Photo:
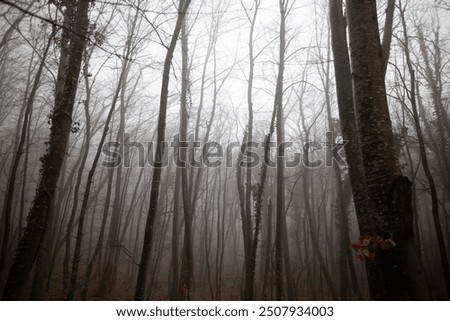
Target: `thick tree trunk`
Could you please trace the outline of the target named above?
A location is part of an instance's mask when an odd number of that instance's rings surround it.
[[[20,242],[5,288],[3,296],[3,300],[15,300],[21,298],[31,270],[47,229],[50,208],[66,151],[72,124],[72,115],[81,65],[89,22],[88,17],[89,0],[82,0],[78,2],[74,28],[78,33],[71,33],[70,55],[62,94],[56,105],[51,118],[52,122],[48,151],[42,159],[42,166],[41,177],[32,208],[31,208],[24,234]]]
[[[348,19],[352,64],[355,106],[358,127],[360,135],[360,143],[370,204],[374,211],[369,219],[369,227],[366,222],[361,222],[361,230],[370,237],[380,237],[384,239],[391,239],[395,242],[396,246],[386,250],[376,250],[374,262],[369,264],[369,282],[372,298],[377,300],[412,299],[413,295],[411,286],[412,276],[409,270],[412,260],[408,253],[413,234],[412,232],[411,183],[407,177],[403,176],[396,158],[395,147],[384,82],[382,49],[380,44],[376,4],[375,0],[347,0]]]
[[[20,136],[8,179],[6,195],[6,199],[4,205],[2,214],[3,232],[1,243],[0,260],[0,280],[3,273],[9,248],[10,235],[12,215],[13,205],[13,198],[16,181],[16,177],[26,140],[27,140],[27,131],[30,120],[30,116],[32,111],[35,97],[40,84],[43,70],[45,66],[45,61],[52,41],[55,34],[56,29],[54,29],[45,47],[38,70],[36,74],[32,88],[26,103],[22,127],[20,131]]]

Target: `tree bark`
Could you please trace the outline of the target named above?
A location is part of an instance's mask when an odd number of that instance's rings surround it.
[[[72,124],[72,116],[78,81],[89,22],[88,18],[89,0],[81,0],[78,2],[74,28],[78,33],[71,33],[70,56],[63,88],[63,93],[55,107],[51,117],[52,123],[50,131],[50,139],[48,145],[48,151],[42,159],[41,177],[32,208],[28,218],[28,222],[16,253],[5,288],[3,296],[3,300],[15,300],[20,299],[25,287],[36,257],[47,229],[51,203],[53,198],[65,155]]]
[[[54,29],[45,47],[38,70],[35,77],[33,85],[26,103],[22,127],[20,131],[20,136],[8,179],[6,197],[2,213],[3,233],[1,242],[0,263],[0,279],[4,269],[9,248],[10,235],[13,204],[13,198],[16,181],[16,177],[27,136],[28,125],[30,121],[30,117],[33,107],[35,97],[40,84],[46,58],[52,41],[56,31],[56,29]]]
[[[382,49],[380,44],[376,4],[375,0],[347,0],[348,19],[356,115],[363,161],[370,204],[374,211],[371,215],[369,226],[364,223],[361,224],[361,230],[371,237],[380,237],[384,239],[391,239],[395,242],[396,246],[387,250],[376,250],[374,261],[369,268],[369,285],[373,300],[413,299],[413,293],[411,285],[412,279],[410,268],[411,258],[408,254],[413,235],[412,216],[411,183],[408,178],[402,175],[396,156],[395,147],[384,82]]]

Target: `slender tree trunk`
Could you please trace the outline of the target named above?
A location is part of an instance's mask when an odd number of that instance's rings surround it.
[[[330,13],[331,41],[334,59],[334,67],[336,79],[336,87],[339,113],[343,138],[347,143],[344,147],[347,162],[349,165],[349,174],[352,188],[354,204],[362,234],[368,233],[363,229],[370,224],[370,209],[367,191],[361,151],[359,141],[359,136],[354,108],[350,63],[348,52],[346,34],[346,22],[343,14],[341,1],[330,0]]]
[[[328,155],[331,159],[331,165],[333,168],[335,179],[337,212],[337,217],[339,229],[338,234],[339,244],[340,291],[341,289],[341,299],[348,299],[347,290],[349,280],[348,277],[350,277],[354,292],[359,300],[363,298],[358,285],[357,278],[350,245],[350,228],[347,209],[349,205],[345,202],[344,189],[340,164],[334,161],[333,156],[333,152],[336,144],[335,139],[338,134],[333,123],[331,107],[330,76],[330,63],[328,62],[322,71],[321,77],[326,97],[326,101],[327,117],[329,136],[327,140],[329,150]],[[327,56],[326,60],[331,61],[330,43],[328,43]],[[342,5],[336,10],[342,12]],[[331,6],[337,6],[334,2]],[[335,24],[337,21],[329,21]],[[350,79],[348,81],[351,87]],[[331,14],[335,14],[333,11]],[[352,120],[354,121],[354,116]],[[348,54],[347,59],[348,62]]]
[[[310,163],[309,149],[304,148],[305,166],[302,178],[302,183],[303,195],[305,210],[305,220],[308,224],[308,229],[312,247],[319,263],[320,272],[319,276],[323,275],[324,276],[330,291],[333,300],[338,300],[339,298],[338,292],[329,272],[325,259],[321,252],[319,240],[319,234],[313,218],[313,213],[314,205],[311,200],[314,200],[314,196],[310,194],[310,189],[313,193],[314,191],[313,181],[310,176],[310,169],[308,166]],[[304,114],[302,110],[300,110],[304,132],[305,132],[305,141],[310,141],[309,129],[306,127]],[[317,271],[316,270],[313,265],[312,274]]]
[[[266,235],[267,233],[265,244],[265,259],[264,272],[262,290],[262,300],[266,300],[267,290],[269,283],[269,278],[271,265],[270,262],[272,261],[271,254],[272,242],[271,244],[272,234],[272,203],[269,197],[267,208],[267,230]]]
[[[78,171],[77,179],[75,184],[73,196],[74,196],[71,214],[67,225],[66,234],[66,243],[63,268],[64,270],[63,279],[63,289],[65,296],[70,295],[69,288],[70,279],[69,270],[69,265],[71,249],[71,234],[78,206],[78,199],[80,192],[80,188],[90,147],[91,135],[91,125],[89,109],[90,103],[91,89],[89,85],[89,72],[88,67],[89,63],[89,59],[87,59],[83,68],[83,74],[86,86],[86,98],[84,102],[85,115],[86,119],[86,132],[84,144],[86,148],[82,149],[81,162]]]
[[[277,149],[277,184],[276,221],[275,244],[276,253],[275,258],[275,269],[276,291],[276,296],[277,300],[283,300],[283,238],[282,236],[285,217],[285,200],[284,169],[285,164],[284,155],[284,147],[281,146],[284,142],[283,88],[284,70],[286,44],[286,18],[288,7],[288,0],[279,0],[280,18],[281,18],[280,25],[279,63],[275,102],[276,106],[276,123]]]
[[[153,236],[154,224],[157,213],[157,209],[161,176],[162,168],[162,162],[164,150],[163,144],[165,136],[168,90],[171,61],[182,26],[182,24],[191,0],[180,0],[178,12],[178,16],[174,32],[167,53],[164,65],[163,78],[161,91],[159,116],[158,123],[158,134],[154,168],[151,186],[150,203],[145,230],[143,248],[140,261],[135,293],[135,300],[144,300],[148,265],[153,243]]]
[[[183,204],[184,220],[184,253],[183,257],[184,261],[182,275],[182,279],[183,285],[181,293],[184,300],[191,300],[193,289],[193,262],[192,220],[195,207],[193,206],[190,198],[187,168],[187,153],[186,146],[181,146],[184,147],[179,150],[180,155],[181,177],[181,184]],[[186,18],[184,18],[181,32],[182,52],[182,88],[181,95],[180,118],[180,142],[187,145],[188,115],[188,95],[189,81],[188,50],[188,38]]]
[[[0,41],[0,52],[4,46],[7,45],[8,41],[10,41],[14,31],[19,27],[19,25],[23,19],[26,15],[26,13],[22,11],[16,19],[4,33]],[[29,11],[33,5],[32,1],[25,9],[25,11]]]
[[[423,169],[429,185],[432,203],[432,215],[437,238],[442,268],[444,279],[444,283],[447,294],[447,299],[450,299],[450,272],[449,263],[446,251],[444,237],[439,216],[439,208],[437,191],[435,181],[431,172],[426,151],[425,144],[419,117],[416,98],[416,84],[415,71],[411,62],[409,46],[409,37],[407,31],[405,19],[405,8],[402,8],[402,4],[400,0],[400,11],[404,37],[403,43],[407,66],[410,76],[410,85],[408,97],[410,101],[413,113],[415,127],[419,144],[420,155]]]
[[[383,63],[383,75],[386,75],[386,72],[388,64],[390,53],[392,37],[393,29],[394,14],[395,8],[395,4],[396,0],[387,0],[387,4],[385,18],[385,23],[383,31],[382,47]]]
[[[94,268],[94,265],[98,257],[102,258],[103,241],[105,233],[106,226],[111,198],[112,191],[113,171],[107,174],[108,178],[107,189],[103,214],[100,229],[99,235],[96,246],[87,266],[84,277],[84,282],[81,297],[82,300],[86,300],[87,298],[91,276],[92,272]],[[101,259],[98,261],[100,262],[99,266],[101,266]]]
[[[172,233],[172,257],[171,261],[172,271],[170,296],[170,300],[174,301],[178,300],[179,296],[178,290],[179,282],[179,218],[179,209],[180,191],[181,173],[180,168],[176,167],[176,171],[175,186],[173,206],[173,217],[172,226],[173,224]]]
[[[427,86],[431,92],[431,97],[433,101],[433,110],[436,117],[436,124],[430,126],[429,122],[425,119],[424,121],[428,135],[432,141],[434,150],[438,157],[438,161],[443,178],[442,179],[446,187],[446,193],[448,198],[450,194],[450,153],[448,148],[441,148],[450,138],[450,121],[447,111],[443,108],[442,85],[442,64],[439,45],[439,32],[435,31],[435,38],[429,41],[433,46],[431,49],[427,44],[427,40],[424,34],[422,26],[416,26],[419,45],[420,50],[423,61],[423,69],[422,73],[426,82]],[[434,134],[434,126],[438,128]],[[430,52],[434,53],[430,58]],[[417,92],[418,97],[420,97],[418,90]]]
[[[245,197],[240,196],[245,200],[245,221],[242,222],[248,237],[246,248],[245,266],[246,264],[244,299],[247,300],[252,300],[254,295],[254,277],[256,266],[256,249],[258,241],[258,233],[255,228],[255,236],[252,241],[252,234],[253,226],[251,218],[252,206],[251,208],[252,196],[252,170],[251,166],[247,166],[246,170],[245,189]],[[249,51],[249,71],[247,89],[248,121],[246,136],[247,145],[246,156],[249,157],[250,150],[249,152],[250,145],[253,139],[253,92],[254,70],[255,59],[254,50],[254,32],[258,11],[261,1],[259,0],[253,1],[254,7],[252,7],[253,13],[252,17],[245,7],[247,17],[250,23],[250,30],[248,43]],[[238,182],[238,188],[242,188],[242,183]]]

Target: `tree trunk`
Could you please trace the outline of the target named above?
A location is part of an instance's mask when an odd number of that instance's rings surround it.
[[[162,168],[162,162],[164,151],[163,143],[165,138],[166,116],[171,62],[176,45],[182,26],[182,24],[191,0],[180,0],[179,5],[178,16],[174,32],[165,59],[162,84],[160,102],[160,106],[158,124],[158,134],[154,168],[151,186],[150,200],[150,204],[145,227],[145,232],[142,252],[140,261],[135,293],[135,300],[144,300],[148,265],[153,243],[154,224],[157,213],[158,200]]]
[[[62,164],[65,156],[72,124],[72,116],[78,81],[89,22],[88,17],[89,0],[82,0],[78,2],[74,28],[78,33],[71,33],[70,55],[62,94],[55,107],[51,117],[52,124],[50,131],[50,138],[46,155],[42,159],[41,177],[32,208],[31,208],[24,234],[19,244],[3,295],[3,300],[15,300],[20,299],[25,287],[36,257],[47,229],[50,206],[54,195]]]
[[[179,283],[179,213],[180,186],[181,178],[181,173],[180,168],[176,167],[176,171],[175,186],[173,206],[172,237],[172,253],[171,264],[172,268],[171,275],[172,273],[171,282],[170,294],[169,296],[171,301],[177,301],[179,297],[178,289]]]
[[[388,64],[390,53],[392,37],[395,6],[396,0],[388,0],[387,3],[385,19],[385,23],[383,31],[382,49],[383,59],[383,74],[385,77]]]
[[[345,140],[354,140],[351,135],[356,131],[356,126],[352,103],[353,104],[349,62],[346,42],[345,27],[342,12],[342,1],[330,1],[330,22],[332,49],[334,49],[336,81],[338,89],[338,105],[340,102],[341,127],[347,127],[341,132]],[[362,295],[358,283],[350,245],[350,228],[348,216],[348,203],[345,199],[344,184],[342,177],[341,165],[331,158],[331,165],[333,168],[335,179],[337,211],[337,219],[339,228],[338,235],[340,247],[339,258],[340,280],[341,299],[347,299],[348,275],[350,277],[354,292],[358,299],[362,299]],[[334,157],[333,152],[336,145],[335,138],[339,134],[333,123],[331,107],[330,76],[330,63],[327,63],[326,67],[323,67],[323,75],[321,77],[325,93],[329,136],[327,140],[329,151],[328,153],[329,157]],[[351,150],[347,156],[347,162],[353,165],[350,170],[352,171],[353,179],[352,183],[360,179],[359,175],[363,175],[363,173],[354,174],[354,167],[361,169],[362,163],[356,164],[356,162],[361,161],[360,150]],[[328,47],[326,60],[331,61],[330,45]],[[354,147],[360,148],[358,143],[352,142]],[[346,79],[342,74],[346,73]],[[353,158],[349,161],[349,156]]]
[[[354,108],[350,63],[347,46],[345,17],[343,15],[341,1],[330,0],[330,15],[331,41],[334,59],[334,67],[336,79],[336,86],[338,106],[342,133],[344,139],[347,143],[344,147],[347,162],[349,166],[349,172],[355,208],[359,224],[363,228],[369,225],[370,219],[370,209],[367,191],[366,182],[359,140],[359,136]],[[363,229],[361,233],[367,233]]]
[[[259,225],[255,230],[255,234],[252,241],[252,232],[253,226],[251,218],[252,206],[251,208],[252,196],[252,170],[251,166],[247,166],[246,170],[245,185],[245,197],[240,196],[245,199],[245,219],[242,223],[248,235],[248,242],[243,246],[247,248],[246,253],[250,256],[245,258],[246,271],[245,276],[245,281],[244,300],[253,300],[254,292],[254,277],[256,265],[256,249],[258,241]],[[254,50],[254,32],[258,11],[261,1],[259,0],[255,0],[252,9],[254,11],[252,17],[245,8],[248,19],[250,23],[250,30],[248,43],[249,51],[249,71],[247,89],[248,121],[246,136],[247,147],[246,156],[249,156],[250,151],[249,151],[251,143],[253,139],[253,92],[254,70],[255,59]],[[242,181],[238,183],[238,188],[242,188]]]
[[[13,205],[13,199],[16,181],[16,177],[27,136],[28,125],[30,121],[30,117],[33,107],[35,97],[40,84],[43,70],[45,65],[45,61],[52,41],[55,34],[56,29],[54,29],[45,47],[38,70],[36,74],[32,88],[26,104],[23,123],[20,133],[20,138],[18,143],[16,152],[14,156],[12,165],[8,179],[6,197],[2,214],[3,232],[1,243],[0,262],[0,280],[3,273],[9,248],[9,243]]]
[[[407,32],[404,9],[400,0],[400,11],[404,37],[404,49],[408,70],[410,74],[410,82],[409,95],[408,95],[411,105],[413,113],[415,127],[419,144],[420,155],[423,169],[429,185],[432,203],[432,215],[437,238],[439,251],[441,259],[441,263],[444,279],[444,283],[447,294],[447,299],[450,299],[450,272],[448,259],[446,251],[444,237],[439,216],[439,209],[437,191],[435,181],[431,172],[429,164],[419,117],[416,98],[416,84],[415,71],[411,62],[409,46],[409,37]]]
[[[276,294],[277,300],[283,300],[283,238],[282,236],[285,217],[285,208],[284,161],[284,148],[280,145],[284,143],[283,88],[284,68],[286,45],[286,18],[288,7],[288,1],[280,0],[279,3],[280,15],[281,19],[280,26],[279,62],[279,66],[276,90],[276,96],[275,100],[276,108],[276,123],[277,149],[277,184],[276,221],[275,244],[276,253],[275,258],[275,266]]]
[[[412,276],[409,270],[412,259],[408,254],[413,235],[412,231],[411,184],[408,178],[402,175],[396,156],[395,147],[384,82],[382,49],[380,44],[376,4],[375,0],[347,0],[348,19],[352,64],[355,105],[363,161],[370,204],[374,211],[368,219],[370,223],[362,222],[360,226],[362,231],[370,237],[379,237],[393,240],[396,246],[386,250],[378,250],[374,253],[375,261],[369,264],[369,273],[368,277],[372,298],[376,300],[412,299],[413,295],[411,286]]]
[[[179,150],[180,156],[181,184],[183,204],[184,220],[184,253],[183,257],[184,261],[182,275],[183,288],[181,289],[182,299],[191,301],[193,289],[193,253],[192,230],[192,220],[195,207],[191,207],[192,203],[190,198],[187,168],[187,152],[186,148],[182,148]],[[188,92],[189,84],[188,47],[188,39],[186,17],[183,21],[181,41],[182,41],[182,86],[181,95],[180,118],[180,142],[187,145],[188,113]]]

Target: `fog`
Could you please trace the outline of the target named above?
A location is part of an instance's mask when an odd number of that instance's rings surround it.
[[[0,238],[0,292],[5,300],[386,300],[446,300],[450,295],[449,247],[450,217],[449,25],[450,3],[436,1],[376,1],[378,22],[370,20],[369,8],[350,0],[340,8],[340,1],[310,0],[114,1],[0,1],[0,203],[2,207]],[[371,26],[378,32],[371,39]]]

